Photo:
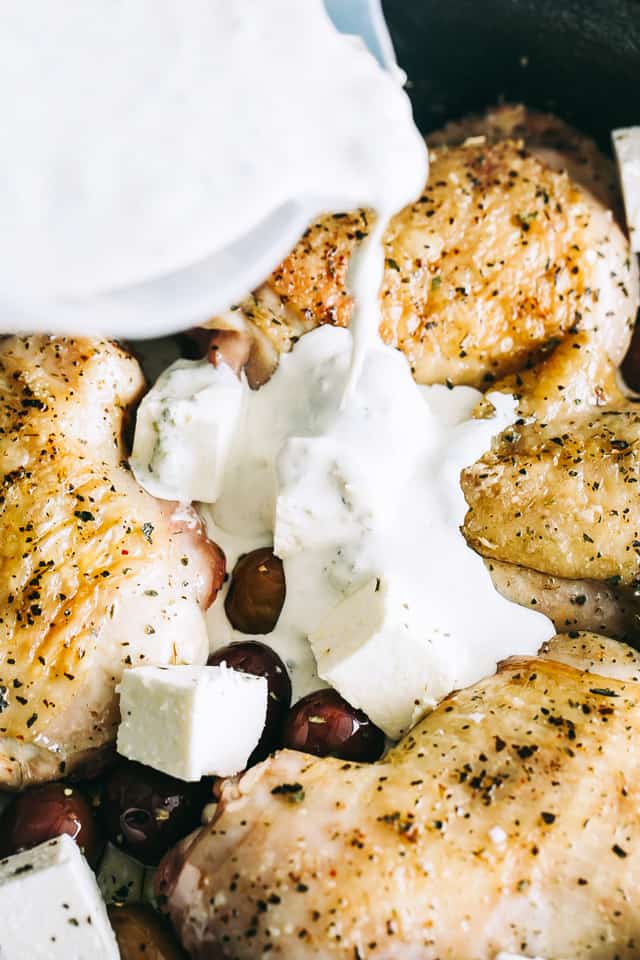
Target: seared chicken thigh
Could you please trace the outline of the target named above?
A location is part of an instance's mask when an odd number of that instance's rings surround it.
[[[640,787],[640,690],[637,657],[629,661],[623,646],[583,637],[584,664],[575,640],[556,641],[551,654],[592,669],[592,674],[543,658],[508,660],[495,675],[447,699],[378,764],[360,765],[283,751],[224,788],[218,817],[168,860],[159,874],[172,917],[192,957],[246,960],[269,956],[290,960],[349,958],[372,960],[492,960],[500,950],[561,960],[636,958],[640,941],[640,861],[638,791]]]
[[[571,179],[586,189],[602,204],[613,211],[619,222],[623,223],[623,208],[616,165],[612,158],[603,154],[593,140],[568,124],[556,115],[529,109],[522,104],[509,103],[489,108],[485,113],[467,116],[460,120],[451,121],[442,128],[429,134],[426,139],[430,147],[447,147],[461,144],[470,138],[484,138],[490,145],[509,139],[523,140],[526,148],[545,165],[559,172],[566,171]]]
[[[486,557],[522,565],[546,574],[572,579],[585,578],[608,581],[613,585],[637,586],[640,581],[640,499],[637,488],[640,477],[640,411],[629,409],[623,411],[591,409],[566,420],[515,424],[496,439],[492,449],[462,474],[462,485],[469,508],[463,529],[470,545]]]
[[[0,346],[0,784],[14,787],[67,774],[113,740],[118,719],[115,687],[125,667],[145,663],[203,662],[208,652],[203,608],[211,601],[224,573],[224,558],[203,535],[196,515],[156,501],[138,487],[126,465],[122,431],[130,407],[144,387],[138,363],[111,342],[34,337],[3,339]]]
[[[609,210],[565,173],[553,170],[523,149],[522,141],[500,141],[433,150],[429,181],[418,201],[393,219],[385,239],[386,266],[382,294],[382,337],[405,353],[420,383],[449,382],[485,388],[500,378],[539,363],[566,339],[582,331],[596,347],[602,363],[619,364],[625,352],[638,306],[637,268],[626,238]],[[247,370],[255,385],[267,378],[278,353],[289,349],[300,335],[323,322],[347,326],[354,306],[346,288],[350,257],[369,231],[371,216],[360,212],[325,217],[310,227],[297,247],[256,293],[228,313],[211,321],[211,326],[252,331],[257,340]],[[271,350],[271,366],[264,360]]]

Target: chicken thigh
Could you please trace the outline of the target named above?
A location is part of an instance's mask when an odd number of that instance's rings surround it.
[[[507,103],[491,107],[483,113],[448,122],[444,127],[429,134],[426,139],[429,146],[435,148],[460,145],[470,138],[482,138],[490,144],[511,139],[522,140],[528,150],[544,164],[559,172],[566,171],[571,179],[587,190],[605,207],[612,210],[619,222],[623,223],[624,216],[618,176],[614,160],[601,152],[595,142],[554,114],[537,111],[517,103]]]
[[[640,410],[599,410],[591,409],[564,421],[517,423],[494,440],[493,448],[475,464],[462,472],[462,486],[469,508],[463,530],[470,545],[487,558],[514,563],[554,576],[576,579],[585,577],[635,588],[640,584],[640,503],[637,487],[640,476]]]
[[[508,660],[495,675],[446,699],[378,764],[362,765],[282,751],[224,788],[217,818],[165,862],[158,877],[173,921],[193,958],[225,957],[246,960],[270,956],[291,960],[353,960],[492,960],[499,951],[565,960],[632,960],[640,946],[639,831],[640,752],[634,746],[640,731],[639,661],[616,642],[576,636],[558,640],[542,658]]]
[[[422,196],[393,219],[385,239],[386,266],[382,291],[382,338],[404,352],[419,383],[451,382],[484,388],[507,375],[521,372],[547,358],[567,338],[583,332],[603,363],[618,364],[626,351],[639,303],[636,260],[631,257],[628,241],[608,208],[564,172],[555,171],[525,150],[521,141],[507,140],[495,143],[472,141],[462,146],[432,150],[430,177]],[[347,288],[348,265],[355,249],[368,233],[372,216],[362,211],[324,217],[308,229],[298,246],[256,293],[223,316],[211,320],[211,326],[251,331],[256,339],[247,370],[255,386],[269,376],[280,352],[289,350],[298,337],[321,323],[348,325],[353,307]]]
[[[131,406],[145,385],[137,362],[111,342],[39,337],[2,339],[0,352],[0,783],[8,788],[59,777],[93,758],[114,740],[118,715],[115,688],[125,667],[145,663],[203,663],[208,653],[203,609],[212,599],[224,573],[224,557],[204,536],[195,513],[155,501],[138,487],[126,464],[122,433]]]

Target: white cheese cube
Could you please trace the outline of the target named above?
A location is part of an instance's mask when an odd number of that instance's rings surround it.
[[[195,500],[212,503],[219,497],[229,453],[239,420],[246,387],[227,365],[219,364],[216,368],[206,360],[196,362],[179,360],[166,370],[140,404],[137,415],[131,466],[138,482],[149,492],[158,498],[188,502]]]
[[[6,960],[118,960],[119,951],[95,877],[75,842],[66,834],[54,840],[48,841],[31,850],[0,861],[0,958]]]
[[[426,710],[434,706],[438,699],[430,691],[435,665],[430,645],[398,591],[379,578],[373,578],[339,604],[309,638],[318,666],[319,675],[336,689],[349,703],[362,710],[392,739],[398,740]],[[438,676],[438,695],[442,685]]]
[[[302,551],[319,550],[339,543],[343,544],[361,537],[363,527],[370,526],[374,508],[370,501],[372,492],[371,484],[364,483],[351,462],[340,462],[334,442],[327,438],[294,438],[288,440],[278,458],[278,495],[276,503],[274,534],[274,552],[283,560]]]
[[[121,720],[117,738],[117,750],[125,756],[186,781],[196,781],[206,775],[229,776],[243,770],[264,729],[267,705],[267,682],[265,678],[239,673],[223,664],[219,666],[198,666],[140,667],[125,671],[119,687]]]
[[[614,130],[612,136],[617,159],[625,206],[627,223],[630,236],[632,250],[640,253],[640,126]]]

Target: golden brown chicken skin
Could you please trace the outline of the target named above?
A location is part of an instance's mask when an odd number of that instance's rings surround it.
[[[585,578],[607,581],[613,585],[637,586],[640,579],[640,410],[597,410],[593,409],[568,419],[542,423],[516,423],[495,440],[491,451],[462,473],[462,485],[469,508],[463,529],[469,545],[488,558],[522,565],[550,575],[572,579]]]
[[[554,171],[524,149],[522,142],[476,143],[433,151],[429,180],[420,199],[393,219],[385,240],[386,267],[382,292],[383,338],[404,352],[419,383],[449,382],[485,388],[503,376],[525,370],[550,355],[565,338],[583,332],[595,343],[603,361],[619,364],[625,352],[638,306],[637,271],[625,237],[609,210],[565,173]],[[288,350],[299,336],[321,323],[348,325],[354,306],[346,288],[349,260],[370,229],[370,215],[360,212],[325,217],[309,228],[298,246],[254,295],[210,325],[252,330],[266,358],[265,369],[248,366],[255,383],[265,379],[280,351]]]
[[[437,148],[459,145],[471,138],[481,137],[490,145],[506,140],[523,140],[527,149],[544,164],[559,172],[566,171],[572,180],[587,190],[608,209],[612,209],[619,223],[625,223],[618,175],[614,160],[601,152],[594,140],[568,124],[557,115],[531,109],[520,103],[506,103],[491,107],[484,114],[470,115],[447,123],[444,127],[429,134],[426,139],[429,146]]]
[[[377,765],[358,765],[282,751],[224,789],[219,816],[160,871],[171,915],[192,957],[248,960],[269,955],[287,960],[360,958],[364,960],[491,960],[502,950],[529,956],[631,960],[637,956],[640,933],[638,786],[640,755],[634,746],[640,733],[640,684],[606,677],[609,659],[618,676],[638,676],[637,659],[628,662],[621,647],[584,640],[591,673],[544,659],[506,661],[496,675],[448,698]],[[574,661],[581,653],[573,640],[565,655]]]
[[[138,487],[126,465],[122,431],[131,406],[144,386],[138,362],[110,342],[40,337],[3,339],[0,343],[0,784],[13,787],[66,774],[113,741],[118,718],[115,687],[124,668],[148,662],[164,663],[202,661],[208,652],[202,608],[211,598],[224,572],[222,559],[200,533],[195,515],[175,518],[173,506],[156,502]]]

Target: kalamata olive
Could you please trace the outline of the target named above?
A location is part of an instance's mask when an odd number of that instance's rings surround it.
[[[279,743],[282,724],[285,715],[290,706],[292,690],[289,676],[282,660],[275,651],[260,641],[243,641],[223,647],[210,656],[208,661],[209,665],[218,665],[224,661],[230,667],[241,672],[266,677],[268,685],[267,713],[264,732],[248,763],[255,763],[264,758]]]
[[[626,355],[621,367],[624,380],[629,387],[636,392],[640,392],[640,321],[635,326],[630,344]]]
[[[384,750],[385,740],[383,732],[361,711],[354,708],[333,689],[323,689],[305,696],[292,707],[285,720],[282,738],[282,746],[320,756],[332,756],[355,762],[371,762],[377,760]]]
[[[137,904],[120,907],[110,907],[108,911],[110,921],[117,939],[121,960],[183,960],[187,956],[178,943],[168,924],[147,905]]]
[[[101,847],[100,835],[92,809],[83,795],[76,787],[62,783],[51,783],[29,789],[17,796],[4,811],[0,819],[0,856],[4,857],[32,847],[66,833],[74,839],[92,865],[97,863]]]
[[[234,628],[245,634],[266,634],[271,632],[276,625],[285,599],[285,582],[282,561],[274,555],[270,548],[260,548],[242,556],[236,563],[225,602],[227,617]]]
[[[112,772],[106,781],[102,808],[107,831],[112,842],[146,864],[156,864],[167,849],[199,825],[201,811],[208,798],[209,788],[207,782],[187,783],[137,763],[123,760]]]

